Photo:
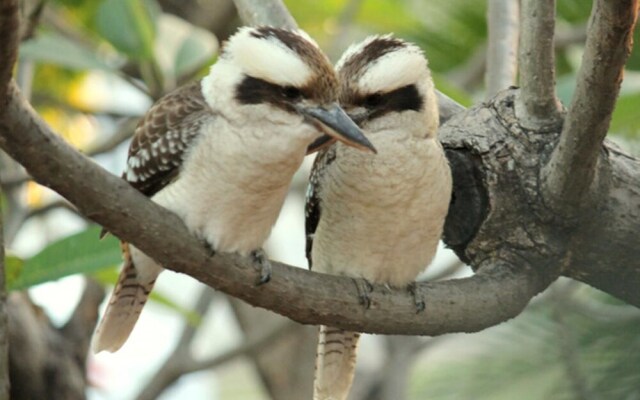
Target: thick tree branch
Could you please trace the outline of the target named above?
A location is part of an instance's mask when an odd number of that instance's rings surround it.
[[[555,68],[554,45],[553,41],[555,25],[555,0],[523,0],[521,8],[521,23],[519,57],[520,79],[520,84],[522,91],[516,105],[516,111],[522,126],[535,129],[557,124],[559,118],[558,111],[560,106],[555,94]]]
[[[9,369],[9,357],[8,353],[9,337],[6,297],[4,252],[3,221],[3,214],[2,203],[3,199],[2,190],[0,186],[0,400],[8,400],[10,388]]]
[[[53,133],[21,97],[16,87],[12,84],[7,107],[0,116],[0,146],[25,166],[36,181],[50,187],[75,204],[81,213],[104,226],[119,237],[132,243],[170,269],[188,274],[210,286],[242,299],[253,305],[270,309],[302,323],[327,324],[365,332],[401,334],[437,334],[460,331],[471,332],[488,327],[517,315],[533,295],[544,289],[547,283],[537,278],[538,274],[526,269],[516,271],[504,265],[487,265],[474,277],[433,284],[423,284],[429,295],[424,319],[416,317],[411,296],[404,290],[390,290],[378,285],[371,295],[372,308],[365,311],[360,304],[350,279],[313,273],[274,262],[273,279],[268,285],[254,287],[257,272],[250,261],[234,255],[221,254],[211,258],[198,240],[189,234],[185,226],[176,216],[150,201],[122,180],[110,174],[73,149]]]
[[[621,0],[617,1],[595,0],[593,6],[582,63],[578,75],[575,91],[563,127],[559,141],[544,172],[546,184],[546,196],[551,206],[559,210],[576,210],[583,202],[589,190],[594,187],[597,165],[602,149],[602,143],[607,133],[623,76],[624,65],[631,51],[634,29],[638,12],[638,0]]]
[[[507,88],[515,83],[517,71],[517,53],[519,29],[519,2],[511,0],[490,0],[488,4],[488,33],[487,64],[485,77],[486,85],[486,98],[492,97],[499,91]]]
[[[454,200],[451,205],[445,226],[444,240],[463,261],[474,268],[500,253],[517,265],[527,265],[550,278],[559,274],[582,281],[640,307],[640,259],[638,253],[640,246],[640,193],[640,160],[623,153],[605,141],[597,172],[601,178],[599,190],[585,200],[594,206],[582,210],[578,226],[567,229],[567,215],[554,212],[544,202],[540,170],[554,149],[558,134],[532,132],[520,126],[513,107],[519,91],[512,89],[498,94],[491,102],[473,107],[449,120],[441,129],[440,136],[447,151],[454,178]]]
[[[0,0],[0,36],[2,43],[0,46],[0,80],[0,103],[0,108],[4,107],[6,100],[2,94],[6,92],[10,80],[12,75],[12,70],[15,64],[17,56],[17,50],[19,39],[19,24],[18,0]]]
[[[15,63],[16,57],[16,50],[19,38],[19,23],[18,4],[17,0],[5,0],[0,2],[0,39],[7,44],[0,46],[0,88],[0,109],[4,108],[6,104],[6,98],[4,95],[11,77],[12,69]],[[10,396],[9,359],[8,349],[9,343],[9,334],[5,282],[4,247],[4,239],[3,210],[0,204],[0,399],[3,400],[8,400]],[[2,190],[0,187],[0,203],[3,203]]]

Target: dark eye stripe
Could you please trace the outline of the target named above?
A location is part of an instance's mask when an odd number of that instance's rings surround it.
[[[235,95],[237,101],[241,104],[257,104],[268,103],[288,111],[295,112],[291,102],[303,95],[299,89],[289,86],[285,87],[268,82],[264,80],[248,76],[245,77],[237,88]]]
[[[423,99],[415,85],[411,84],[386,93],[382,93],[361,97],[355,104],[366,107],[370,110],[369,119],[373,119],[391,112],[399,112],[409,110],[419,111],[423,105]],[[372,96],[376,96],[376,102],[372,101]]]

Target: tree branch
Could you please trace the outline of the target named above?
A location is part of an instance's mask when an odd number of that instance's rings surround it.
[[[20,24],[19,19],[18,0],[0,0],[0,38],[2,38],[2,45],[0,45],[0,73],[0,103],[0,108],[4,108],[7,100],[3,95],[7,90],[12,74],[12,70],[17,58],[17,49],[19,41],[19,28]]]
[[[2,189],[0,185],[0,400],[9,400],[10,387],[9,370],[9,357],[8,353],[9,337],[6,296],[6,291],[4,255],[3,220],[3,211],[2,206],[3,200]]]
[[[0,5],[0,37],[3,45],[0,45],[0,88],[0,110],[4,109],[8,101],[6,94],[11,77],[12,70],[17,57],[17,49],[19,38],[19,13],[17,0],[1,0]],[[5,400],[10,399],[9,352],[9,336],[10,336],[7,310],[8,306],[5,288],[4,241],[4,230],[2,210],[2,190],[0,186],[0,399]]]
[[[186,366],[194,363],[191,353],[191,345],[196,332],[197,327],[186,320],[179,341],[171,354],[159,370],[155,373],[153,377],[142,389],[137,396],[137,400],[152,400],[158,398],[161,393],[181,376],[186,373]],[[216,292],[207,287],[203,287],[193,311],[204,318],[213,301]]]
[[[593,6],[584,54],[578,76],[575,91],[563,127],[559,141],[544,172],[546,197],[554,208],[565,210],[575,210],[582,204],[596,177],[596,169],[599,158],[623,77],[624,65],[631,51],[634,29],[638,12],[638,0],[621,0],[617,1],[595,0]]]
[[[160,394],[185,374],[216,368],[228,362],[264,347],[295,325],[287,321],[274,328],[269,329],[256,338],[247,340],[242,344],[223,353],[201,361],[194,360],[191,354],[191,346],[196,329],[193,325],[186,324],[176,348],[153,378],[139,393],[136,400],[152,400],[158,398]],[[197,303],[195,309],[200,315],[204,315],[212,302],[215,292],[206,286]]]
[[[553,39],[555,26],[555,0],[522,0],[519,59],[521,93],[516,103],[516,112],[522,126],[533,129],[554,125],[558,122],[560,105],[555,94],[555,64]]]
[[[97,323],[99,314],[99,308],[105,296],[105,291],[102,285],[89,278],[85,278],[85,287],[79,302],[70,318],[64,326],[59,330],[61,334],[65,339],[69,348],[75,356],[78,366],[84,366],[90,345],[92,335]]]
[[[487,65],[485,77],[486,85],[486,98],[492,97],[499,91],[507,88],[515,83],[517,71],[517,55],[519,28],[519,2],[511,0],[490,0],[488,4],[488,34]]]
[[[505,265],[486,265],[475,277],[425,285],[429,297],[424,318],[416,318],[411,296],[405,290],[391,290],[376,285],[371,297],[372,308],[365,312],[353,292],[353,282],[347,278],[318,274],[274,262],[272,282],[256,288],[257,273],[250,260],[228,254],[220,254],[210,258],[201,243],[191,235],[178,217],[149,200],[122,180],[108,173],[72,148],[50,130],[12,84],[7,106],[0,116],[0,146],[25,166],[35,180],[55,190],[74,204],[82,214],[104,226],[123,240],[129,241],[161,263],[176,271],[188,274],[208,285],[244,300],[253,305],[267,308],[302,323],[327,324],[364,332],[400,334],[437,334],[462,331],[468,332],[480,330],[513,317],[519,313],[531,297],[546,287],[535,272],[527,269],[517,271]]]

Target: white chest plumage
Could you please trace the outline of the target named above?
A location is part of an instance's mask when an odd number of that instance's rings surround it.
[[[265,131],[263,127],[241,126],[245,133],[241,135],[224,118],[219,118],[206,127],[209,131],[203,135],[185,159],[179,180],[168,186],[154,196],[153,200],[181,216],[187,226],[195,235],[204,239],[219,251],[246,254],[260,247],[267,238],[283,204],[292,177],[304,158],[305,135],[300,134],[300,142],[292,140],[292,136],[280,130]],[[264,140],[264,135],[280,136],[281,140]],[[247,135],[246,130],[252,130],[253,135]],[[287,157],[281,157],[286,152],[291,154]],[[296,130],[304,130],[303,125]],[[273,157],[274,152],[279,157]]]
[[[451,177],[449,168],[440,144],[434,139],[408,139],[404,141],[387,140],[384,144],[373,142],[380,151],[376,156],[354,153],[342,147],[338,148],[336,158],[327,168],[319,195],[323,202],[332,206],[322,208],[322,217],[315,233],[312,257],[314,270],[330,273],[365,278],[373,282],[386,283],[396,286],[406,285],[431,262],[437,248],[450,198]]]

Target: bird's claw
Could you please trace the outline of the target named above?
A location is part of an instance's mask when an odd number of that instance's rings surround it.
[[[207,253],[209,257],[213,257],[216,253],[216,251],[214,247],[209,241],[205,240],[203,240],[203,244]]]
[[[413,297],[414,303],[416,310],[416,315],[424,311],[426,307],[426,303],[424,298],[424,294],[422,290],[417,282],[413,282],[408,285],[407,289]]]
[[[369,309],[371,305],[371,301],[369,295],[373,291],[373,287],[370,282],[363,278],[351,278],[355,285],[358,294],[359,302],[363,305],[364,309]]]
[[[259,279],[256,284],[258,286],[266,283],[270,281],[271,277],[271,264],[266,254],[263,249],[259,249],[251,252],[251,257],[255,267],[260,273]]]

